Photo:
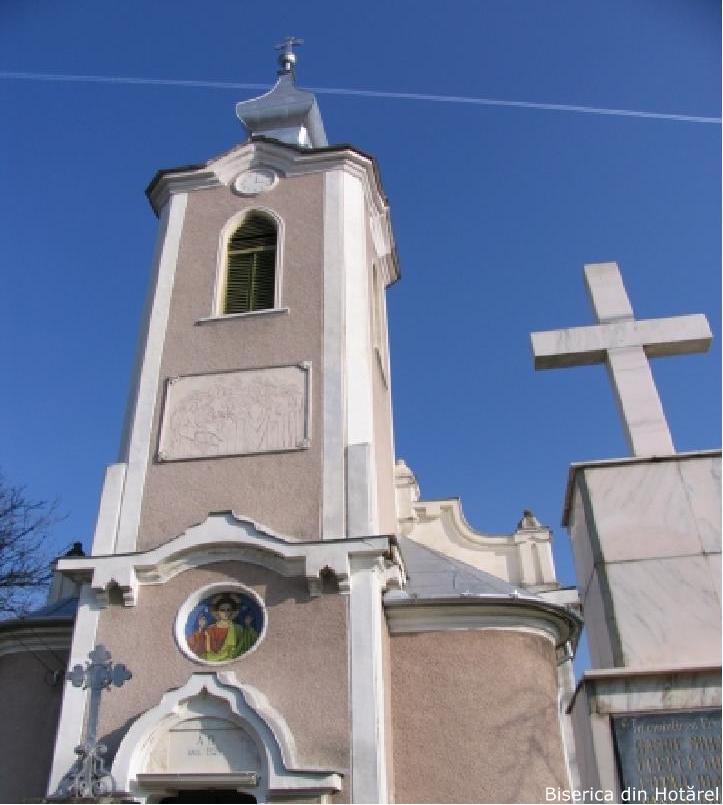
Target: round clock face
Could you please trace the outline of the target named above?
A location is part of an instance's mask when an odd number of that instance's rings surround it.
[[[276,184],[278,177],[274,170],[266,168],[249,169],[236,177],[233,183],[233,188],[238,194],[249,196],[254,195],[269,190]]]

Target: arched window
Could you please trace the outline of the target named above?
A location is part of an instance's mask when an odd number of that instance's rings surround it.
[[[273,308],[275,304],[275,280],[277,237],[276,225],[272,217],[253,210],[232,235],[228,243],[226,259],[226,277],[222,308],[222,314],[231,314],[242,313]]]

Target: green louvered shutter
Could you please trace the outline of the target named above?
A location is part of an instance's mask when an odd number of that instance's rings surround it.
[[[265,216],[258,213],[251,213],[243,224],[234,234],[229,242],[226,283],[223,314],[241,313],[273,308],[275,300],[276,229],[274,222]]]
[[[274,307],[275,275],[275,261],[276,255],[275,248],[255,253],[251,289],[251,299],[250,310],[257,310],[266,309]]]

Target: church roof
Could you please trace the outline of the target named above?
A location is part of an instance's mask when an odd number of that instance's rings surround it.
[[[271,91],[259,97],[237,103],[236,114],[251,134],[264,134],[287,143],[309,148],[326,147],[328,143],[315,95],[299,89],[295,85],[293,73],[289,72],[281,75]]]
[[[78,598],[74,596],[68,596],[38,609],[30,612],[24,619],[31,619],[62,618],[74,618],[77,612],[78,604]]]
[[[480,606],[488,608],[493,617],[512,618],[512,622],[518,626],[531,614],[552,626],[557,648],[561,648],[569,641],[576,646],[582,626],[582,620],[569,606],[517,588],[500,578],[420,544],[407,537],[399,536],[397,542],[406,568],[407,584],[402,590],[391,589],[384,594],[385,611],[392,632],[416,631],[410,625],[419,624],[419,616],[424,620],[423,612],[451,606],[448,618],[427,620],[426,625],[432,624],[434,630],[449,628],[465,628],[465,611],[473,616]],[[417,621],[413,615],[416,609]]]
[[[397,541],[407,570],[408,584],[404,591],[412,598],[443,598],[487,595],[498,596],[520,597],[520,591],[511,584],[486,572],[427,547],[421,545],[407,537],[400,536]],[[524,591],[525,598],[538,598],[529,593]]]
[[[36,623],[43,621],[53,621],[68,620],[72,621],[76,616],[78,605],[78,597],[66,597],[52,603],[31,611],[24,616],[0,622],[0,628],[12,628],[16,626],[21,626],[29,621]]]
[[[264,134],[284,142],[308,148],[317,148],[327,146],[328,142],[315,96],[311,93],[297,88],[295,82],[295,66],[298,59],[293,49],[303,44],[303,40],[296,37],[288,37],[275,48],[281,51],[278,59],[280,67],[276,84],[270,91],[259,97],[240,102],[236,106],[236,114],[251,134]]]

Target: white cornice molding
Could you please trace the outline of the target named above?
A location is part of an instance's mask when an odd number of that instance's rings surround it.
[[[588,700],[598,713],[616,713],[699,708],[721,708],[721,665],[703,666],[670,666],[672,667],[588,669],[578,681],[574,692],[566,708],[566,713],[571,713],[575,707],[577,698],[581,691],[586,691]]]
[[[190,172],[169,173],[165,175],[154,185],[149,195],[149,199],[154,211],[158,215],[170,198],[172,194],[183,193],[220,185],[221,183],[215,173],[206,169],[197,169]]]
[[[101,606],[108,606],[110,589],[116,585],[121,589],[125,606],[135,606],[141,586],[164,583],[184,571],[220,561],[239,561],[257,565],[289,577],[306,577],[312,596],[321,595],[321,571],[331,570],[336,578],[341,592],[348,593],[351,573],[351,557],[364,558],[382,563],[386,570],[386,588],[401,587],[404,580],[400,560],[388,536],[308,542],[299,542],[276,534],[269,529],[229,512],[211,513],[202,523],[187,529],[182,535],[146,552],[100,556],[61,558],[58,562],[57,571],[77,581],[89,582]]]
[[[148,194],[151,205],[157,214],[173,193],[194,191],[221,185],[229,186],[240,172],[253,168],[271,168],[285,178],[340,169],[360,179],[364,192],[365,201],[374,221],[372,229],[383,270],[382,275],[387,285],[399,277],[387,201],[380,186],[373,159],[350,147],[329,148],[305,151],[274,142],[256,139],[241,145],[201,166],[162,172],[150,186]]]
[[[505,599],[498,596],[480,596],[470,600],[450,599],[429,600],[394,598],[392,594],[385,597],[384,607],[390,634],[450,631],[468,631],[493,629],[532,632],[542,635],[551,640],[557,649],[563,649],[569,641],[576,642],[582,623],[572,614],[533,599]]]
[[[261,794],[265,796],[293,792],[299,795],[320,795],[336,793],[342,788],[342,772],[300,767],[296,754],[294,738],[283,717],[272,706],[263,694],[251,685],[239,684],[233,672],[193,673],[185,686],[165,693],[158,705],[148,710],[133,723],[121,742],[113,762],[112,773],[119,788],[146,797],[148,792],[143,791],[143,773],[154,744],[163,733],[185,720],[203,715],[231,718],[257,737],[257,744],[264,754],[265,778]]]

